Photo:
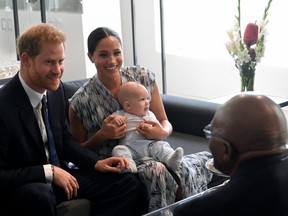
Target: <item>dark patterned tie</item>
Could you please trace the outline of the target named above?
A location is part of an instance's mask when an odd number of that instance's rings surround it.
[[[47,133],[49,147],[50,153],[50,160],[53,165],[60,166],[60,163],[57,154],[54,140],[52,132],[49,121],[48,114],[48,110],[46,97],[47,96],[43,95],[42,102],[42,112],[45,125]]]

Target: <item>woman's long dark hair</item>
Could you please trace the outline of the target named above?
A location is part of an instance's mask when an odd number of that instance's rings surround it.
[[[100,41],[104,38],[108,37],[109,36],[114,36],[118,40],[122,47],[122,43],[120,38],[118,34],[118,33],[111,29],[107,27],[99,27],[92,31],[89,36],[87,42],[88,48],[88,52],[91,54],[93,54]]]

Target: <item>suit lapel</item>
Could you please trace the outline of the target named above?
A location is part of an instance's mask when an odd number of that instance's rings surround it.
[[[38,126],[38,122],[37,121],[34,113],[33,108],[30,108],[22,107],[20,111],[20,115],[21,119],[27,130],[31,135],[36,143],[40,145],[38,146],[42,146],[43,144],[42,138],[41,137],[40,130]],[[31,106],[30,103],[29,105]]]
[[[30,134],[33,139],[34,142],[31,142],[36,144],[40,151],[45,154],[45,150],[43,141],[41,135],[37,120],[35,116],[33,108],[27,95],[19,80],[18,75],[15,81],[15,91],[16,91],[18,96],[19,96],[15,102],[16,104],[19,108],[19,113],[23,126]]]

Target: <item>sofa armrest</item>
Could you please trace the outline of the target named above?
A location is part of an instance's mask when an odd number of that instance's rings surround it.
[[[203,129],[206,125],[210,123],[219,105],[219,104],[209,102],[200,100],[181,97],[164,94],[161,95],[166,112],[167,116],[173,127],[173,130],[178,132],[190,134],[198,136],[204,137]]]

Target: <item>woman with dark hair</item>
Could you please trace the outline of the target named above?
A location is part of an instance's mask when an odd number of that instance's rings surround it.
[[[70,100],[69,116],[71,127],[71,132],[78,141],[85,147],[92,149],[104,158],[111,156],[111,152],[114,146],[117,145],[119,139],[125,136],[126,125],[118,126],[110,122],[116,117],[112,113],[121,108],[117,100],[116,95],[120,86],[129,81],[135,81],[143,85],[147,88],[150,100],[150,109],[155,115],[159,122],[149,120],[145,121],[152,127],[145,127],[145,124],[139,124],[137,128],[138,133],[142,134],[146,139],[164,139],[169,136],[172,131],[172,127],[168,119],[162,102],[157,84],[155,80],[155,74],[146,68],[139,66],[129,66],[123,67],[122,44],[119,35],[114,31],[105,27],[100,27],[91,32],[88,38],[88,56],[91,61],[96,66],[97,72],[91,79],[80,88]],[[138,174],[146,186],[147,198],[149,198],[149,211],[163,207],[172,203],[176,200],[203,191],[213,176],[205,167],[205,162],[212,157],[209,152],[200,152],[198,153],[184,156],[179,172],[175,173],[165,167],[165,165],[150,158],[142,158],[136,162],[137,166]],[[175,194],[181,194],[179,197]]]

